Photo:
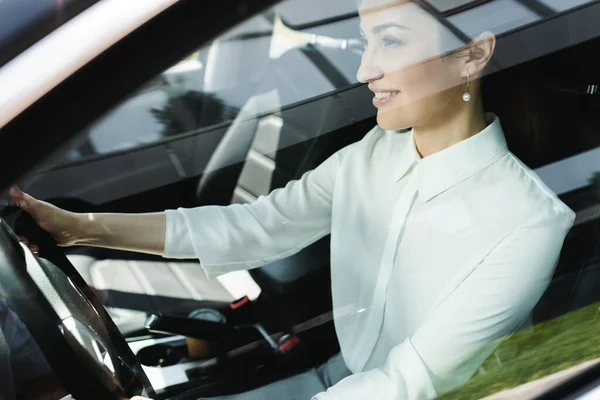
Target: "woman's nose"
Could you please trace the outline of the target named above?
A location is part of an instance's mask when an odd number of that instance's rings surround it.
[[[367,49],[363,55],[360,66],[357,73],[357,80],[363,83],[368,83],[375,80],[379,79],[384,75],[382,70],[375,60],[374,54]]]

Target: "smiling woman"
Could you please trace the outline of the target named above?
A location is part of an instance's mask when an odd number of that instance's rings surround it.
[[[441,149],[434,147],[430,140],[448,146],[480,131],[485,125],[479,80],[494,51],[495,41],[493,34],[485,31],[471,43],[464,45],[432,15],[413,2],[397,1],[363,0],[361,11],[361,30],[366,40],[365,52],[358,74],[359,80],[369,84],[369,88],[375,93],[374,104],[379,110],[377,119],[379,126],[385,129],[395,130],[413,128],[418,148],[422,155],[428,155]],[[446,133],[449,127],[458,125],[465,127],[465,131],[453,130],[457,136],[453,138]],[[444,135],[445,140],[433,139]]]

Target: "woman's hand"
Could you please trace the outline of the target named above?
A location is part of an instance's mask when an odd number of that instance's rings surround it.
[[[36,199],[13,186],[10,190],[10,195],[18,206],[31,215],[35,222],[42,228],[48,232],[58,245],[63,247],[76,245],[100,247],[162,255],[165,247],[166,225],[166,216],[164,212],[134,214],[110,213],[74,213],[59,208],[51,204]]]
[[[49,203],[37,199],[23,192],[18,187],[12,187],[9,192],[16,205],[31,215],[34,220],[42,229],[46,230],[59,246],[71,246],[76,244],[81,228],[80,215],[59,208]]]

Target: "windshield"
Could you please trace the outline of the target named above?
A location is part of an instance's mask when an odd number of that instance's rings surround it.
[[[158,392],[196,390],[199,397],[235,395],[234,399],[285,398],[282,394],[327,399],[325,392],[343,399],[474,398],[517,398],[536,395],[565,376],[572,376],[600,358],[596,339],[600,293],[598,230],[600,203],[599,65],[594,56],[600,48],[599,3],[590,1],[397,1],[393,0],[329,1],[286,0],[244,21],[170,65],[111,110],[102,110],[67,148],[17,183],[29,196],[19,204],[31,213],[46,210],[39,218],[110,313]],[[76,228],[43,222],[57,210],[34,199],[49,201],[77,222]]]

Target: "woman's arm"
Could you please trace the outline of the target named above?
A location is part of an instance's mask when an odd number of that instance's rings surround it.
[[[262,196],[252,203],[226,206],[207,206],[188,209],[168,210],[166,214],[165,257],[174,258],[197,258],[208,275],[213,276],[237,270],[259,267],[291,255],[329,233],[331,229],[332,202],[336,179],[342,160],[346,155],[351,146],[336,153],[315,169],[303,175],[299,180],[291,181],[283,188],[274,190],[267,196]]]
[[[162,255],[165,246],[166,217],[164,212],[156,213],[130,214],[100,213],[77,214],[80,235],[75,244],[80,245],[110,248],[153,254]]]
[[[37,199],[13,187],[10,192],[16,204],[31,215],[36,222],[52,236],[59,246],[73,246],[80,245],[110,248],[154,254],[175,258],[200,258],[205,268],[219,267],[215,273],[251,268],[290,255],[330,232],[332,197],[341,157],[349,151],[350,146],[336,153],[315,169],[307,173],[299,180],[290,182],[285,188],[276,190],[251,204],[237,204],[224,207],[212,206],[187,209],[169,210],[165,212],[136,214],[88,213],[73,213]]]
[[[81,245],[111,248],[163,255],[165,244],[166,220],[165,213],[125,214],[93,213],[74,213],[59,208],[49,203],[36,199],[16,188],[11,188],[10,193],[17,205],[30,214],[35,221],[52,236],[59,246],[70,246]]]

